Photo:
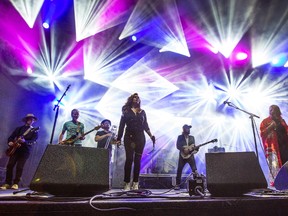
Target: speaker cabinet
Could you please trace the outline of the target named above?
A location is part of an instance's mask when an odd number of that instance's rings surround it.
[[[288,162],[286,162],[281,168],[278,173],[274,181],[274,185],[277,190],[287,190],[288,188]]]
[[[85,147],[79,147],[56,145],[48,145],[41,160],[33,178],[30,184],[30,189],[35,191],[47,193],[58,196],[90,196],[101,193],[109,190],[109,153],[107,149],[101,149]]]
[[[207,187],[212,196],[238,196],[248,192],[254,189],[267,188],[267,183],[264,175],[254,152],[234,152],[230,153],[206,153],[205,157],[206,161],[206,167]]]

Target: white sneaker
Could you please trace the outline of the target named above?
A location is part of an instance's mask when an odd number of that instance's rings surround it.
[[[139,190],[139,182],[133,182],[132,186],[132,190]]]
[[[10,185],[9,184],[5,184],[1,186],[0,189],[4,190],[9,189],[10,189]]]
[[[128,191],[131,190],[130,183],[126,183],[125,181],[124,187],[124,191]]]
[[[19,186],[18,188],[18,184],[13,184],[11,187],[11,189],[18,190]]]

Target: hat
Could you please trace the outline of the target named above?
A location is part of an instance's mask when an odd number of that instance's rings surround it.
[[[105,123],[104,122],[108,121],[111,126],[111,121],[109,119],[105,119],[101,121],[101,125]]]
[[[37,118],[33,115],[35,114],[28,114],[21,120],[24,122],[26,122],[28,118],[33,118],[36,122],[37,120]]]
[[[191,128],[193,126],[185,124],[184,126],[183,124],[183,129],[187,128]]]

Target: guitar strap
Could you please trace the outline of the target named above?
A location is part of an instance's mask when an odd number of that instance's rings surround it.
[[[186,142],[186,146],[189,146],[189,136],[186,137],[183,135]]]
[[[77,124],[77,128],[76,132],[77,134],[76,135],[78,136],[80,132],[80,127],[81,123],[79,121]]]

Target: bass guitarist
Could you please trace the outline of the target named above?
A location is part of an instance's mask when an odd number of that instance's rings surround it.
[[[69,143],[65,142],[65,141],[73,138],[74,140],[75,138],[75,142],[72,143],[72,145],[77,146],[82,146],[82,140],[86,139],[85,138],[84,131],[84,124],[78,121],[79,115],[79,110],[75,109],[74,108],[71,112],[71,114],[72,120],[65,122],[62,129],[61,134],[60,132],[58,143],[62,145],[70,145]],[[63,139],[65,133],[66,131],[66,138],[64,141]]]
[[[195,137],[190,135],[190,128],[193,126],[185,124],[182,128],[183,130],[182,134],[178,136],[176,146],[179,151],[179,156],[177,172],[175,190],[179,190],[181,181],[182,171],[187,162],[190,166],[192,171],[195,175],[198,175],[196,164],[194,156],[192,152],[194,147],[195,147]],[[197,150],[197,146],[196,148],[195,150]]]
[[[23,171],[24,166],[26,162],[29,157],[32,147],[35,144],[38,137],[38,130],[34,130],[32,126],[37,119],[33,114],[27,114],[22,120],[25,124],[22,126],[16,128],[13,132],[8,139],[8,144],[9,148],[7,149],[6,154],[10,156],[6,169],[6,175],[5,184],[0,187],[2,190],[8,189],[12,189],[17,190]],[[13,170],[16,165],[16,171],[14,181],[13,178]]]

